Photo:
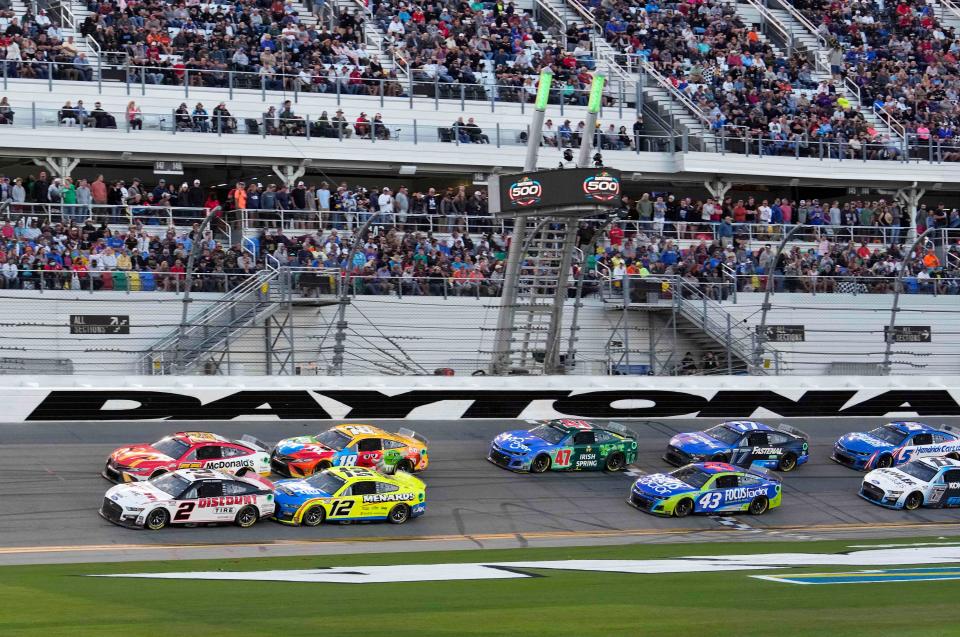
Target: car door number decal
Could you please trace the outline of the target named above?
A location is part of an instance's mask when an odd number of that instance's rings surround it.
[[[352,454],[350,455],[343,455],[338,458],[337,465],[340,466],[351,466],[356,464],[357,458],[357,454]]]
[[[196,502],[182,502],[178,507],[177,512],[174,518],[174,521],[180,521],[189,520],[190,515],[196,506]]]
[[[344,515],[348,515],[354,504],[354,500],[339,500],[331,502],[331,511],[330,516],[333,517]]]
[[[571,453],[571,449],[562,449],[557,452],[555,463],[559,465],[567,465],[570,463]]]
[[[718,492],[710,492],[712,493],[707,493],[700,497],[699,502],[701,508],[705,510],[717,508],[720,504],[722,499],[722,494]]]

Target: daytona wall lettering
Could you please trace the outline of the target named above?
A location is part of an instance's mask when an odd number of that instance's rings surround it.
[[[347,405],[347,411],[336,417],[353,419],[406,418],[416,409],[420,418],[466,419],[485,418],[518,418],[531,406],[539,418],[570,416],[586,418],[664,418],[675,417],[750,418],[761,408],[783,417],[882,417],[892,413],[916,413],[918,417],[960,415],[960,406],[948,390],[893,389],[875,395],[869,390],[808,390],[795,400],[769,390],[727,390],[698,393],[658,390],[617,390],[577,393],[570,390],[529,390],[419,389],[391,396],[370,390],[279,390],[241,391],[207,402],[187,393],[132,390],[50,390],[27,417],[26,421],[118,421],[151,419],[172,420],[221,421],[254,416],[273,416],[281,420],[328,420],[333,418],[318,401],[322,397]],[[441,401],[469,401],[469,405],[458,413],[448,405],[437,405],[435,413],[423,408]],[[128,401],[137,404],[131,408],[104,408],[111,401]]]

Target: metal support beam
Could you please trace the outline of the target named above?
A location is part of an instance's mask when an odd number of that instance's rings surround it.
[[[718,177],[712,180],[707,180],[704,182],[704,186],[714,199],[720,202],[725,198],[726,194],[732,187],[732,183],[721,178]]]
[[[894,294],[891,306],[891,314],[889,323],[887,327],[887,332],[885,340],[884,360],[882,366],[883,371],[885,375],[889,375],[891,370],[892,364],[891,360],[892,354],[892,347],[894,343],[894,333],[897,315],[900,310],[899,305],[899,301],[902,285],[902,281],[904,274],[907,270],[906,261],[912,257],[916,249],[935,229],[929,228],[912,242],[910,249],[904,254],[904,261],[899,270],[894,285]]]
[[[925,194],[926,190],[921,188],[917,189],[917,183],[915,180],[909,189],[899,189],[896,191],[895,198],[902,206],[906,207],[909,213],[910,225],[907,230],[906,243],[916,242],[917,216],[918,208],[920,201]],[[899,219],[895,221],[899,223]]]
[[[52,175],[63,179],[71,176],[72,172],[80,162],[79,158],[56,157],[47,156],[42,160],[34,158],[33,160],[34,164],[40,167],[49,169]]]
[[[281,179],[288,189],[293,189],[296,185],[297,180],[301,178],[305,173],[306,169],[303,165],[299,166],[287,165],[282,166],[274,165],[272,167],[273,172]]]
[[[766,273],[767,278],[764,297],[762,306],[761,318],[756,337],[756,341],[754,351],[754,367],[758,370],[762,368],[763,347],[765,340],[765,330],[768,312],[770,308],[770,296],[772,295],[775,281],[775,266],[784,248],[791,238],[799,229],[808,226],[799,224],[794,226],[785,234],[778,247],[774,257],[774,267],[770,271]]]

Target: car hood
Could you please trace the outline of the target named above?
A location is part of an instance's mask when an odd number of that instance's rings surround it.
[[[142,465],[168,465],[174,463],[175,459],[167,455],[160,452],[151,445],[146,444],[120,448],[114,451],[110,456],[117,464],[135,468]]]
[[[846,448],[852,451],[862,453],[868,453],[880,450],[891,450],[895,446],[879,439],[864,432],[852,432],[841,437],[837,442]]]
[[[323,456],[334,453],[334,450],[318,442],[314,436],[301,436],[284,439],[278,442],[276,448],[277,453],[283,455],[296,455],[300,457]]]
[[[692,454],[707,454],[728,449],[727,445],[710,436],[703,432],[679,433],[670,439],[670,445]]]
[[[278,499],[284,496],[305,497],[331,497],[334,495],[316,488],[306,480],[290,479],[292,480],[283,480],[277,481],[274,485]]]
[[[872,470],[864,476],[864,482],[870,483],[886,490],[903,490],[925,485],[918,480],[897,469],[890,468]]]
[[[522,454],[534,450],[553,446],[543,439],[533,435],[528,430],[512,430],[500,434],[492,441],[500,448],[509,453]]]
[[[171,496],[165,492],[152,486],[149,482],[140,482],[118,485],[113,487],[106,492],[105,497],[125,507],[147,506],[151,503],[170,500]]]
[[[693,487],[667,474],[658,473],[642,476],[634,483],[633,487],[634,491],[657,497],[668,497],[698,490]]]

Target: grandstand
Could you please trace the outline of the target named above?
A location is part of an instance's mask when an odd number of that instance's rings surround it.
[[[538,168],[574,167],[567,152],[589,138],[600,153],[594,163],[624,172],[620,220],[593,218],[581,224],[571,269],[584,282],[570,285],[562,358],[573,374],[826,373],[853,365],[866,373],[954,372],[957,341],[948,324],[960,296],[960,223],[957,64],[959,15],[951,2],[886,4],[883,8],[798,2],[604,3],[573,0],[523,0],[511,3],[198,3],[62,1],[37,12],[17,0],[0,17],[3,93],[0,101],[2,254],[3,371],[151,374],[428,374],[443,368],[460,374],[489,369],[513,223],[490,215],[488,179],[523,168],[539,71],[553,70]],[[936,347],[900,349],[884,329],[898,324],[930,326]],[[75,333],[71,316],[128,316],[130,333]],[[607,76],[597,130],[586,130],[588,89],[596,73]],[[767,339],[766,325],[805,324],[805,346]],[[840,348],[861,325],[864,344]]]

